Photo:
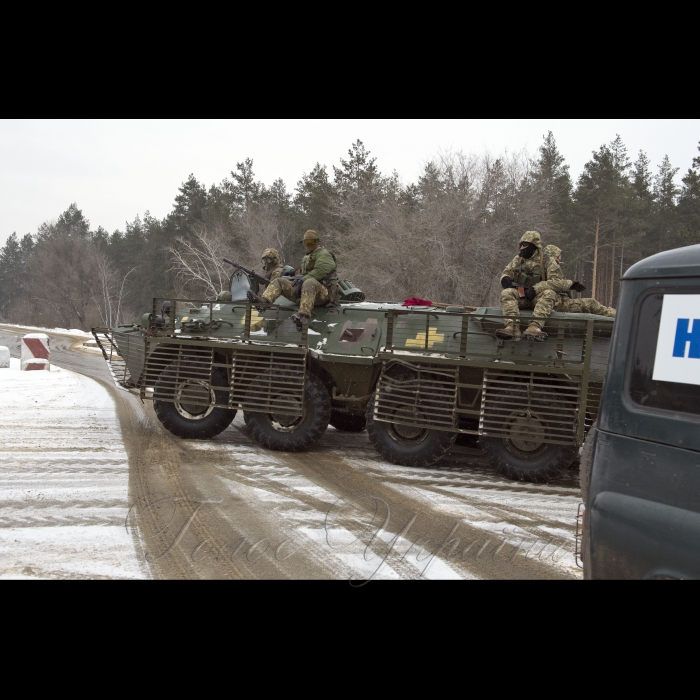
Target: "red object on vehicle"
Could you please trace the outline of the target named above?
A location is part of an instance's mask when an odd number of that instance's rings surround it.
[[[423,299],[420,298],[415,297],[407,299],[403,302],[403,306],[432,306],[432,301]]]

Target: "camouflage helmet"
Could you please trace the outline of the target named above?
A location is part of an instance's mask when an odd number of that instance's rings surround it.
[[[232,301],[232,295],[230,291],[226,290],[220,292],[217,296],[217,301],[224,301],[222,302]]]
[[[561,262],[562,250],[558,247],[552,244],[550,244],[543,249],[543,253],[553,259],[557,261]]]
[[[263,251],[261,258],[262,259],[266,258],[270,258],[276,265],[280,265],[280,258],[279,254],[277,250],[273,248],[268,248]]]
[[[312,230],[307,230],[304,235],[302,243],[310,242],[314,242],[319,243],[319,237],[316,231]]]
[[[541,237],[538,231],[526,231],[522,236],[519,243],[530,243],[534,244],[537,248],[541,250]]]

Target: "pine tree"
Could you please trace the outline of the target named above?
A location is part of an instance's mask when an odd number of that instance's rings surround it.
[[[346,197],[352,193],[366,198],[373,198],[377,196],[381,187],[381,176],[376,165],[376,158],[370,157],[370,152],[365,147],[362,141],[358,139],[348,151],[349,160],[340,159],[341,167],[333,167],[334,172],[335,186],[341,196]]]
[[[692,166],[682,179],[683,184],[678,201],[677,212],[681,239],[683,243],[687,245],[700,243],[700,172],[700,156],[696,156],[692,162]]]
[[[572,189],[573,189],[568,165],[565,164],[565,159],[558,150],[553,134],[550,130],[539,149],[539,156],[534,174],[534,180],[542,189],[546,196],[546,203],[553,224],[562,230],[566,229],[567,219],[570,214]]]
[[[620,277],[624,274],[625,269],[635,260],[645,257],[653,252],[653,244],[649,243],[653,226],[654,202],[652,187],[653,179],[650,168],[650,160],[645,152],[640,150],[632,168],[630,199],[628,211],[628,227],[621,240]]]
[[[669,157],[665,155],[655,177],[653,190],[655,207],[654,226],[658,252],[678,246],[679,239],[675,216],[678,196],[681,192],[673,181],[680,168],[672,167]]]
[[[256,182],[253,167],[253,160],[247,157],[244,161],[236,164],[236,171],[231,171],[231,180],[225,179],[221,188],[227,197],[231,213],[241,213],[248,209],[254,204],[259,203],[265,190],[261,182]]]
[[[207,195],[205,187],[196,179],[194,175],[190,174],[187,180],[178,189],[179,194],[175,198],[175,206],[168,218],[169,227],[173,229],[177,234],[187,233],[195,223],[202,223],[204,209],[207,202]]]
[[[281,177],[275,180],[270,188],[265,190],[266,199],[277,209],[279,214],[287,214],[291,206],[291,195],[287,190],[286,185]]]
[[[322,234],[328,231],[334,222],[334,217],[331,211],[337,197],[336,189],[330,181],[326,167],[317,163],[308,175],[305,172],[297,184],[294,199],[294,205],[297,210],[300,229],[312,229],[317,230]]]
[[[28,259],[34,244],[30,234],[25,235],[20,241],[14,232],[6,241],[5,246],[0,251],[0,312],[6,312],[12,301],[21,295],[26,286],[27,268]]]
[[[621,178],[629,178],[630,161],[628,155],[628,151],[619,134],[616,134],[616,138],[610,143],[610,149],[613,161],[613,166],[619,174]]]
[[[52,238],[57,235],[80,238],[89,238],[90,234],[90,222],[84,216],[82,211],[78,208],[76,203],[71,203],[67,210],[62,213],[55,222],[45,222],[39,227],[37,235],[37,241],[40,242],[43,240]]]
[[[90,228],[90,222],[84,216],[82,210],[78,209],[76,204],[72,203],[67,210],[60,215],[57,221],[57,228],[61,231],[66,233],[72,236],[76,236],[84,238],[89,236]]]
[[[610,146],[603,145],[598,151],[593,152],[592,160],[586,163],[584,171],[579,178],[574,196],[574,213],[576,220],[576,229],[582,240],[584,253],[592,252],[591,295],[596,298],[601,297],[598,293],[602,283],[608,290],[607,301],[612,304],[614,297],[612,284],[608,285],[607,279],[599,276],[600,253],[604,247],[609,247],[612,253],[609,259],[608,271],[615,269],[615,250],[618,232],[624,234],[627,210],[630,199],[630,187],[626,150],[618,137]]]

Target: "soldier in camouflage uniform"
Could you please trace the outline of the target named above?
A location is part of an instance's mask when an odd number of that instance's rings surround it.
[[[281,262],[279,254],[277,250],[273,248],[268,248],[263,252],[261,260],[265,277],[267,277],[272,283],[281,276],[284,268]]]
[[[551,289],[559,295],[554,310],[558,312],[577,313],[587,313],[610,317],[616,317],[616,310],[605,306],[593,298],[571,298],[570,290],[581,292],[586,289],[580,282],[564,279],[556,279],[548,283]],[[562,250],[555,245],[548,245],[544,249],[543,253],[556,261],[558,265],[562,265]]]
[[[337,278],[335,260],[329,251],[319,246],[319,236],[314,230],[308,230],[305,234],[302,242],[305,246],[307,254],[303,258],[299,273],[294,278],[280,277],[273,281],[266,289],[261,297],[249,292],[248,297],[253,303],[273,303],[278,297],[283,296],[291,301],[299,301],[299,311],[293,314],[292,318],[299,328],[308,323],[314,306],[322,306],[328,303],[330,289]]]
[[[503,289],[501,296],[501,304],[504,316],[513,318],[506,321],[505,328],[497,331],[496,335],[502,339],[518,340],[522,337],[527,339],[542,341],[548,336],[542,329],[546,321],[558,300],[558,293],[551,288],[551,282],[563,279],[562,273],[555,259],[543,253],[540,234],[535,231],[528,231],[520,238],[519,253],[503,271],[501,281]],[[521,335],[519,316],[519,309],[533,309],[534,312],[527,330]],[[524,291],[521,298],[518,286]]]

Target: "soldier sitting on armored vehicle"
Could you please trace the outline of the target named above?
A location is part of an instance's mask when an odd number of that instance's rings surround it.
[[[496,331],[497,337],[510,340],[518,340],[522,337],[531,340],[544,341],[548,336],[542,329],[558,299],[558,294],[550,286],[550,282],[563,279],[562,273],[555,259],[543,254],[540,234],[535,231],[527,231],[520,239],[519,253],[503,271],[501,282],[503,289],[501,296],[501,303],[503,314],[506,318],[505,328]],[[519,309],[533,309],[534,313],[526,330],[521,337]]]
[[[293,301],[299,301],[299,311],[294,313],[291,317],[299,329],[308,323],[314,306],[324,306],[329,302],[331,288],[337,281],[335,260],[330,252],[319,245],[319,236],[314,230],[308,230],[304,235],[303,242],[307,253],[304,257],[298,274],[292,277],[280,276],[272,282],[261,296],[249,291],[247,296],[251,302],[257,304],[271,304],[281,296]]]
[[[616,317],[616,310],[605,306],[593,298],[571,298],[570,289],[581,293],[586,289],[580,282],[563,279],[555,279],[547,282],[550,288],[558,294],[558,298],[553,310],[558,312],[575,313],[587,313],[610,317]],[[562,266],[562,250],[554,245],[547,245],[543,251],[544,255],[554,259],[558,265]]]
[[[261,261],[265,275],[271,283],[280,277],[285,269],[281,262],[279,254],[277,250],[273,248],[266,248],[262,255]]]

